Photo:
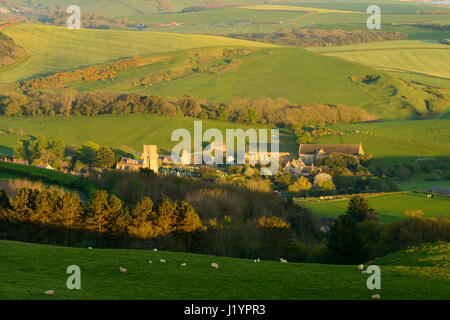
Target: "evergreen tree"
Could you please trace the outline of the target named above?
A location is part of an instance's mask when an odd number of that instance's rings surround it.
[[[328,247],[330,260],[334,263],[341,264],[356,264],[364,262],[367,256],[367,255],[364,249],[364,245],[358,229],[356,220],[351,215],[340,215],[339,217],[331,229]]]
[[[358,223],[367,220],[378,220],[378,215],[373,208],[370,208],[367,200],[363,197],[359,195],[355,195],[350,199],[347,211],[347,213],[355,219]]]

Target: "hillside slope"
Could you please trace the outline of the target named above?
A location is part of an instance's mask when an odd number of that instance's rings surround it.
[[[0,299],[188,299],[369,299],[374,292],[366,288],[366,277],[354,266],[343,266],[300,263],[286,263],[263,261],[256,264],[251,260],[159,251],[131,250],[107,250],[80,248],[69,248],[4,241],[0,241]],[[413,273],[395,267],[387,266],[382,268],[382,290],[377,290],[382,299],[449,299],[449,279]],[[66,285],[67,276],[66,270],[69,265],[78,265],[81,269],[81,290],[67,290]],[[55,290],[55,295],[47,298],[43,292],[50,289]],[[127,268],[128,274],[123,274],[119,271],[119,267]],[[214,269],[209,265],[213,262],[218,263],[219,269]],[[158,262],[163,257],[168,263],[164,264]],[[179,266],[183,262],[187,263],[186,267]]]
[[[434,89],[413,84],[365,66],[340,59],[293,48],[282,48],[262,43],[211,36],[164,33],[100,30],[69,30],[65,28],[20,24],[6,28],[6,32],[31,55],[20,63],[0,71],[0,82],[9,83],[66,71],[72,71],[95,64],[106,63],[129,56],[159,57],[162,61],[121,71],[111,80],[86,83],[74,81],[62,85],[81,91],[108,90],[123,92],[134,92],[179,97],[186,93],[215,102],[227,102],[232,98],[244,98],[253,99],[266,97],[287,99],[294,103],[316,102],[328,104],[341,104],[362,108],[370,114],[386,119],[419,117],[444,111],[450,104],[447,97]],[[213,48],[232,48],[239,47],[248,49],[249,53],[241,56],[225,57],[215,61],[204,70],[191,62],[209,54],[215,55]],[[149,86],[136,85],[146,76],[152,76],[156,73],[164,78],[170,73],[170,80],[153,83]]]
[[[192,35],[185,35],[169,33],[155,33],[131,31],[93,30],[84,29],[78,30],[70,30],[64,27],[57,27],[29,24],[17,24],[4,29],[3,32],[12,38],[19,45],[24,47],[31,56],[16,66],[0,72],[0,82],[12,82],[51,73],[73,70],[85,66],[102,63],[121,58],[137,55],[146,55],[201,47],[228,46],[267,47],[267,45],[250,41],[246,41],[214,36]]]

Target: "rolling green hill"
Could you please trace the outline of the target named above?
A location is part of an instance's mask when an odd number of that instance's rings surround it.
[[[356,266],[344,266],[264,261],[256,264],[251,260],[159,251],[133,250],[109,250],[78,248],[69,248],[5,241],[0,241],[0,299],[155,299],[212,299],[217,300],[230,299],[370,299],[375,292],[367,289],[366,284],[367,276],[362,275]],[[450,299],[448,288],[450,283],[443,267],[433,267],[434,273],[426,272],[420,273],[421,268],[412,269],[393,266],[382,266],[381,270],[382,274],[382,290],[376,290],[383,299]],[[81,270],[81,290],[69,290],[66,286],[67,277],[66,268],[71,265],[78,265]],[[45,296],[44,292],[49,289],[54,290],[56,295],[49,297]],[[211,262],[216,262],[220,266],[217,270],[210,267]],[[123,275],[118,268],[123,267],[129,271]],[[166,264],[158,263],[161,258],[167,260]],[[187,263],[187,267],[181,267],[180,263]]]
[[[422,210],[424,213],[424,217],[445,217],[450,218],[450,201],[445,198],[436,198],[428,199],[425,194],[411,193],[400,193],[396,194],[390,194],[367,197],[370,206],[375,209],[379,216],[381,222],[386,223],[405,218],[404,212],[407,210]],[[348,199],[343,200],[330,200],[314,202],[301,202],[301,205],[311,209],[317,216],[321,215],[328,217],[336,218],[340,215],[346,212],[348,205]]]
[[[12,38],[29,53],[29,57],[18,64],[11,66],[4,70],[0,71],[0,78],[2,83],[16,81],[47,74],[72,70],[95,64],[103,63],[125,57],[137,55],[146,55],[164,52],[168,52],[201,47],[228,46],[268,47],[266,44],[214,36],[192,35],[184,35],[169,33],[152,33],[132,31],[90,30],[85,29],[77,30],[70,30],[66,28],[26,24],[18,24],[6,28],[3,32]]]
[[[142,152],[142,144],[157,144],[160,153],[169,154],[178,141],[171,142],[172,131],[179,128],[184,128],[190,131],[193,139],[194,119],[165,117],[146,114],[142,115],[132,115],[114,116],[110,115],[91,117],[62,117],[0,118],[0,129],[6,130],[10,127],[17,130],[21,128],[26,136],[39,136],[43,135],[50,139],[61,138],[68,144],[81,145],[89,140],[102,145],[107,145],[115,148],[130,147],[138,153]],[[208,120],[203,120],[203,129],[216,128],[222,131],[225,138],[225,129],[246,128],[255,127],[242,124]],[[16,135],[8,134],[1,134],[0,139],[1,151],[3,155],[11,155],[16,141],[25,138]],[[298,147],[292,134],[280,130],[280,151],[295,152]],[[256,126],[256,128],[263,128],[263,126]]]
[[[379,122],[352,124],[340,124],[331,126],[334,130],[338,130],[344,132],[342,136],[329,135],[315,138],[315,143],[344,144],[357,144],[362,142],[365,152],[374,156],[372,161],[373,165],[391,165],[404,162],[412,162],[418,158],[433,157],[448,157],[450,154],[450,120],[446,119],[439,120],[430,120]]]
[[[279,98],[288,98],[292,103],[315,102],[330,104],[342,104],[363,108],[370,114],[387,119],[406,118],[415,117],[430,110],[441,111],[448,104],[439,93],[404,81],[368,67],[333,57],[324,56],[295,48],[280,48],[256,42],[211,36],[104,30],[71,30],[64,28],[34,25],[20,24],[6,28],[5,32],[26,49],[29,54],[27,59],[0,71],[0,76],[3,83],[29,79],[59,72],[71,71],[95,64],[110,62],[122,58],[136,55],[151,56],[163,54],[164,61],[119,72],[113,81],[97,81],[86,84],[77,82],[63,84],[67,87],[83,91],[100,90],[110,90],[124,92],[137,92],[166,96],[179,97],[187,92],[199,99],[203,98],[214,102],[226,102],[232,98],[245,98],[252,99],[264,97]],[[193,72],[194,68],[170,81],[161,82],[150,87],[134,86],[129,83],[139,81],[141,77],[156,72],[165,72],[176,73],[181,68],[190,68],[189,62],[206,49],[204,47],[224,47],[228,48],[237,46],[251,49],[249,54],[220,61],[226,67],[214,66],[221,72]]]
[[[406,250],[393,253],[381,258],[376,261],[378,265],[387,266],[406,266],[429,267],[450,267],[450,244],[446,242],[439,242],[411,248]]]
[[[355,45],[334,47],[316,48],[310,48],[311,51],[318,52],[327,55],[341,58],[373,67],[378,69],[400,73],[409,79],[427,83],[424,77],[431,78],[430,81],[434,79],[434,84],[440,84],[439,80],[443,80],[441,86],[446,87],[450,82],[450,67],[446,61],[450,61],[450,48],[448,45],[436,43],[414,40],[399,40],[397,41],[390,41]],[[414,75],[421,76],[415,79]]]

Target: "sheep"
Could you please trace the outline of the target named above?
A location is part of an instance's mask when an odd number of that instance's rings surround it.
[[[378,294],[374,294],[376,295],[372,295],[372,299],[380,299],[380,295]]]
[[[153,261],[149,260],[149,264],[152,264],[152,262]]]
[[[153,251],[158,251],[158,249],[156,248],[154,248]]]
[[[432,198],[434,196],[431,194],[427,194],[427,198]]]
[[[280,258],[280,262],[283,263],[287,263],[287,260],[286,260],[282,258]]]
[[[365,275],[367,272],[368,271],[365,270],[361,271],[361,274]]]
[[[257,263],[257,260],[255,258],[254,263]]]
[[[364,268],[364,264],[360,264],[359,266],[358,264],[358,270],[363,270]]]
[[[92,247],[88,247],[88,249],[92,250],[93,248]]]
[[[127,273],[127,269],[120,267],[119,268],[121,273],[125,273],[123,274]]]
[[[211,263],[211,267],[216,269],[220,268],[219,267],[217,263]]]
[[[260,262],[260,258],[258,258],[257,260],[258,264]]]
[[[54,295],[54,290],[47,290],[46,292],[45,290],[45,295],[50,296]]]
[[[186,267],[188,265],[186,263],[182,263],[181,266],[182,267]]]
[[[166,260],[164,259],[160,259],[160,263],[166,263]]]

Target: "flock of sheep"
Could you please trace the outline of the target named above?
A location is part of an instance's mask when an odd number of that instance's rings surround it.
[[[362,269],[364,269],[364,265],[362,265],[364,264],[358,265],[358,270],[360,270],[362,274],[366,274],[366,271]],[[46,292],[45,290],[45,295],[51,296],[54,295],[54,290],[47,290]],[[219,265],[217,263],[213,262],[212,261],[211,266],[211,267],[215,269],[219,269]],[[127,273],[127,269],[122,267],[119,267],[119,271],[124,274],[126,274]],[[376,295],[372,295],[372,299],[380,299],[380,295],[378,294],[374,294]],[[280,258],[280,262],[283,263],[287,263],[287,260]],[[160,259],[160,263],[165,264],[167,260],[163,259]],[[254,263],[258,263],[261,261],[260,258],[254,260]],[[187,265],[184,261],[180,266],[182,267],[186,267]],[[149,260],[149,264],[152,264],[152,260]],[[155,251],[159,251],[156,248],[152,250]],[[92,247],[88,247],[88,249],[92,250]]]

